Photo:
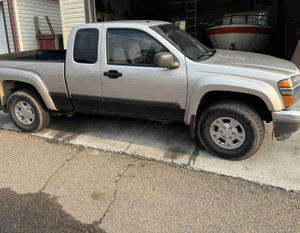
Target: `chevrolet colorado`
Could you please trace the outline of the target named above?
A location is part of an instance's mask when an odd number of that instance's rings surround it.
[[[245,159],[255,154],[263,143],[265,132],[264,122],[273,122],[274,128],[273,137],[283,141],[300,128],[300,113],[299,109],[300,91],[300,72],[293,63],[270,56],[251,53],[210,49],[172,24],[158,21],[118,21],[80,25],[73,28],[70,34],[66,51],[30,51],[0,56],[0,103],[16,125],[25,132],[33,132],[46,128],[50,121],[50,116],[58,114],[90,113],[114,115],[153,119],[180,121],[190,126],[191,137],[197,136],[206,149],[214,155],[231,160]]]

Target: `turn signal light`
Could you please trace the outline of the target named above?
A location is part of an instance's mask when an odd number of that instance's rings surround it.
[[[292,83],[290,79],[286,79],[288,80],[284,80],[280,82],[278,83],[280,84],[278,84],[280,88],[291,88],[292,87]]]
[[[284,104],[286,108],[291,108],[293,103],[293,96],[282,96]]]
[[[291,108],[293,104],[294,88],[293,88],[295,83],[294,81],[298,76],[293,77],[295,78],[286,79],[279,82],[278,85],[280,89],[282,95],[283,103],[284,101],[285,108]]]

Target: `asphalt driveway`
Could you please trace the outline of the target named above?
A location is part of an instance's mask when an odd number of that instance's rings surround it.
[[[288,192],[277,188],[257,184],[240,179],[203,172],[199,172],[154,161],[145,160],[115,152],[108,152],[60,143],[26,134],[0,130],[0,232],[73,232],[100,232],[114,233],[141,232],[145,233],[230,232],[300,232],[300,193]]]
[[[267,125],[267,136],[263,145],[259,152],[253,157],[247,160],[238,162],[226,161],[212,156],[207,152],[189,136],[189,128],[185,125],[160,122],[139,120],[115,117],[84,115],[77,115],[71,118],[63,117],[57,117],[53,118],[51,124],[47,129],[35,134],[36,136],[70,143],[98,149],[135,155],[166,162],[169,162],[193,169],[206,171],[229,176],[242,178],[247,180],[282,188],[289,190],[300,191],[300,148],[299,144],[300,140],[300,132],[294,135],[289,141],[283,142],[276,142],[271,140],[272,130],[272,125]],[[0,128],[10,130],[18,131],[10,120],[8,115],[0,111]]]

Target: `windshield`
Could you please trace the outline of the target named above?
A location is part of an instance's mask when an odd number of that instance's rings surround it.
[[[195,60],[195,58],[199,57],[199,55],[207,53],[210,49],[188,34],[179,28],[172,24],[164,24],[166,25],[162,25],[151,27],[151,28],[166,39],[184,54],[184,55],[193,60]]]

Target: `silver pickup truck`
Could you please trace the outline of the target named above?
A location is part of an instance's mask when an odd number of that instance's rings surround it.
[[[30,132],[41,130],[49,124],[51,115],[64,114],[71,115],[77,112],[114,115],[153,119],[180,121],[190,126],[191,137],[197,136],[208,151],[217,156],[233,160],[245,159],[256,153],[263,142],[265,134],[264,122],[274,122],[274,138],[283,141],[300,128],[300,119],[299,103],[300,97],[300,73],[297,67],[290,62],[269,56],[242,52],[209,49],[196,40],[170,23],[155,21],[120,21],[76,26],[70,33],[67,51],[30,51],[0,56],[0,98],[4,111],[9,113],[14,123],[23,131]]]

